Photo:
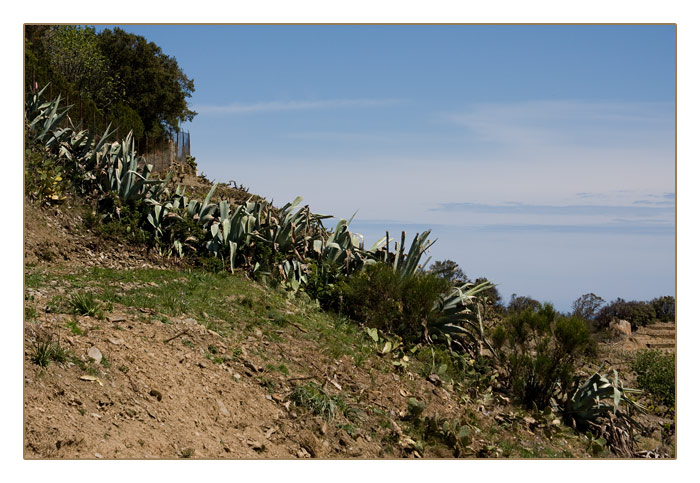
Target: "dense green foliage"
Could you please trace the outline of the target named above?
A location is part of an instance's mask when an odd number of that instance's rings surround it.
[[[457,263],[451,260],[443,260],[441,261],[436,261],[430,266],[429,271],[439,276],[454,282],[465,282],[469,280]]]
[[[550,404],[550,399],[556,396],[563,397],[569,389],[573,381],[574,363],[593,346],[586,322],[577,317],[564,317],[557,313],[550,304],[544,304],[535,309],[529,307],[509,316],[493,331],[492,340],[498,359],[506,373],[507,383],[514,393],[527,405],[536,404],[540,409]]]
[[[675,374],[676,362],[674,354],[665,354],[656,350],[642,350],[637,353],[632,366],[637,375],[637,382],[639,386],[649,392],[654,399],[671,409],[675,408]]]
[[[97,33],[93,27],[69,25],[26,25],[25,30],[25,90],[31,91],[50,83],[52,97],[59,93],[79,108],[72,114],[93,130],[103,128],[110,122],[122,136],[131,130],[137,142],[147,135],[152,139],[162,139],[168,130],[177,129],[182,122],[190,120],[197,114],[188,107],[187,100],[194,91],[194,82],[182,72],[175,59],[163,53],[160,47],[141,36],[128,33],[118,28]]]
[[[98,35],[100,49],[108,60],[111,73],[118,81],[123,93],[120,101],[138,114],[146,132],[156,136],[164,130],[177,128],[182,122],[190,120],[197,114],[187,106],[187,99],[194,91],[194,82],[185,75],[179,67],[175,59],[163,53],[160,47],[141,36],[125,32],[119,28],[105,30]]]
[[[510,301],[507,307],[507,314],[517,314],[527,309],[532,309],[536,310],[540,308],[540,302],[531,297],[527,296],[519,296],[516,294],[512,294]]]
[[[440,315],[432,309],[441,297],[452,285],[449,280],[431,273],[417,272],[413,276],[403,277],[386,264],[379,263],[369,266],[363,271],[353,276],[343,286],[343,310],[354,319],[365,325],[398,335],[409,341],[419,341],[427,334],[428,328]]]
[[[59,202],[63,200],[69,188],[69,182],[66,178],[66,175],[64,167],[39,151],[30,147],[25,153],[25,185],[27,194],[32,201],[45,202]]]
[[[675,297],[671,296],[664,296],[653,299],[649,302],[654,310],[656,319],[663,322],[674,322],[676,315],[676,306]]]
[[[622,319],[630,322],[633,330],[650,324],[656,318],[656,313],[652,305],[646,302],[636,301],[628,301],[618,298],[598,310],[595,320],[599,327],[606,327],[613,321],[617,319]]]

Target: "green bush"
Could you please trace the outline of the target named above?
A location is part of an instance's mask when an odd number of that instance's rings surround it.
[[[636,355],[632,368],[637,374],[637,382],[639,387],[649,392],[652,398],[670,408],[675,408],[675,354],[670,354],[666,355],[657,350],[641,350]]]
[[[630,322],[633,330],[650,324],[656,317],[656,313],[653,307],[648,302],[632,301],[628,301],[618,298],[618,299],[601,308],[596,316],[596,324],[600,327],[607,327],[614,319],[622,319]]]
[[[366,326],[397,335],[410,342],[422,339],[428,326],[438,318],[438,314],[433,308],[441,295],[450,289],[452,282],[434,274],[426,272],[418,272],[409,276],[403,276],[384,263],[376,263],[357,273],[341,286],[343,301],[343,309],[350,317]]]
[[[656,319],[663,322],[675,322],[676,310],[675,297],[671,296],[663,296],[653,299],[650,303],[655,312]]]
[[[340,311],[343,292],[342,287],[343,276],[338,280],[340,269],[334,264],[325,260],[319,260],[309,264],[307,276],[307,282],[303,289],[312,299],[316,299],[324,310]]]
[[[97,211],[86,213],[83,217],[85,225],[97,235],[104,239],[141,245],[145,244],[150,247],[155,246],[155,240],[152,234],[140,228],[144,225],[144,217],[142,213],[143,201],[129,202],[122,202],[115,194],[103,197],[98,203]]]
[[[527,308],[506,318],[492,333],[492,339],[498,360],[506,375],[506,382],[515,395],[528,406],[535,404],[540,408],[548,406],[552,397],[565,395],[573,381],[574,364],[584,354],[593,350],[594,346],[586,322],[578,317],[564,317],[557,313],[551,304],[545,304],[536,309]]]
[[[32,200],[42,203],[46,202],[51,203],[59,202],[63,200],[70,186],[64,166],[59,161],[52,157],[32,149],[27,149],[25,160],[25,194]]]

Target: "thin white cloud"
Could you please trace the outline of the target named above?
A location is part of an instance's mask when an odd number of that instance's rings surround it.
[[[547,146],[596,143],[625,144],[638,139],[649,140],[648,133],[653,132],[673,133],[673,103],[651,102],[615,102],[567,100],[546,100],[505,103],[480,104],[461,112],[442,113],[441,118],[449,122],[466,127],[479,138],[486,141],[519,146]]]
[[[347,108],[380,107],[394,105],[403,102],[401,99],[328,99],[324,100],[302,100],[270,101],[250,103],[233,103],[225,105],[198,105],[193,108],[199,113],[226,114],[240,114],[304,110],[313,110]]]

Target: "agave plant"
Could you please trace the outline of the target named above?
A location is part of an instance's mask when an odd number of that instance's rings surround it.
[[[149,198],[158,200],[171,176],[169,172],[165,180],[151,179],[150,174],[153,166],[145,163],[143,158],[136,155],[132,131],[130,131],[122,142],[115,142],[109,145],[105,145],[102,154],[98,155],[97,178],[101,191],[106,194],[115,193],[122,201],[129,201]]]
[[[626,396],[630,393],[640,393],[641,391],[623,387],[619,380],[617,371],[613,369],[613,378],[598,371],[591,376],[573,392],[566,402],[564,412],[565,418],[576,428],[583,430],[591,429],[606,440],[612,451],[623,457],[632,457],[635,453],[635,442],[633,436],[633,430],[640,427],[631,416],[629,409],[633,409],[644,412],[644,408]],[[620,407],[621,403],[625,403],[628,409],[627,413],[621,412]]]
[[[223,199],[217,207],[205,216],[212,216],[212,221],[209,227],[212,239],[207,243],[208,250],[217,257],[223,249],[228,248],[231,270],[235,268],[235,259],[239,246],[249,246],[252,238],[256,236],[262,225],[264,211],[267,207],[267,202],[254,202],[250,199],[231,212],[229,203]],[[218,210],[218,220],[215,214]]]
[[[349,229],[349,225],[355,215],[348,220],[340,219],[333,232],[326,240],[322,237],[313,240],[312,247],[318,258],[326,262],[330,265],[328,266],[339,267],[339,272],[334,274],[336,279],[340,274],[342,270],[347,275],[356,270],[360,270],[367,264],[375,263],[377,258],[376,254],[385,241],[383,237],[372,247],[367,252],[364,248],[364,243],[362,235],[352,233]]]
[[[620,414],[620,403],[624,402],[631,407],[640,411],[645,410],[626,395],[630,393],[638,393],[642,391],[623,387],[618,378],[618,372],[613,369],[613,376],[611,380],[607,374],[600,374],[598,371],[591,376],[573,392],[566,402],[565,414],[575,427],[584,427],[610,414]]]
[[[289,253],[295,255],[297,259],[301,261],[305,258],[309,248],[309,242],[313,242],[321,236],[320,221],[332,216],[312,213],[308,205],[295,209],[304,198],[298,197],[293,201],[286,204],[279,210],[279,218],[270,215],[267,222],[259,235],[260,240],[270,244],[274,252],[281,253]]]
[[[427,327],[428,337],[444,337],[449,344],[455,342],[460,345],[459,338],[466,338],[480,347],[485,344],[493,354],[495,352],[486,338],[481,313],[473,310],[474,302],[478,294],[492,287],[493,283],[488,280],[477,285],[470,282],[455,286],[437,301],[433,309],[439,316]]]
[[[42,102],[42,96],[48,85],[36,93],[28,93],[25,103],[25,119],[32,141],[40,143],[49,149],[58,145],[63,137],[68,133],[63,130],[59,130],[59,126],[72,106],[68,106],[60,110],[61,97],[60,95],[52,101]]]
[[[402,232],[400,245],[397,246],[397,251],[394,255],[393,260],[393,266],[394,270],[404,277],[413,275],[418,269],[421,258],[436,241],[430,241],[426,239],[430,234],[432,230],[428,230],[416,235],[407,253],[404,255],[405,245],[405,240],[406,232]],[[429,257],[423,265],[427,265],[431,257]],[[388,231],[387,233],[387,248],[388,246]]]

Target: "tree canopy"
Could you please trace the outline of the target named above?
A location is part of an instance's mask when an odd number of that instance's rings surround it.
[[[448,259],[449,260],[436,261],[430,266],[429,271],[441,277],[451,281],[466,282],[468,279],[457,263]]]
[[[583,295],[574,301],[572,305],[573,315],[577,316],[590,321],[594,319],[599,309],[605,302],[605,300],[593,293],[589,293]]]
[[[123,132],[133,130],[136,139],[146,134],[152,137],[162,137],[167,131],[179,128],[182,122],[191,121],[196,113],[189,108],[187,101],[194,91],[194,81],[186,76],[174,58],[165,54],[159,46],[141,36],[129,33],[119,28],[107,29],[99,33],[92,27],[67,25],[58,26],[28,25],[25,29],[25,84],[28,90],[51,83],[53,90],[72,100],[79,97],[82,115],[88,119],[97,117],[103,122],[112,122]],[[87,112],[83,114],[83,106]]]
[[[188,107],[187,100],[194,91],[194,81],[185,75],[174,58],[163,53],[160,47],[141,36],[129,33],[119,28],[105,30],[98,35],[100,48],[108,60],[112,75],[117,79],[122,95],[122,102],[138,114],[146,131],[155,135],[166,129],[176,129],[183,121],[190,121],[197,114]]]

